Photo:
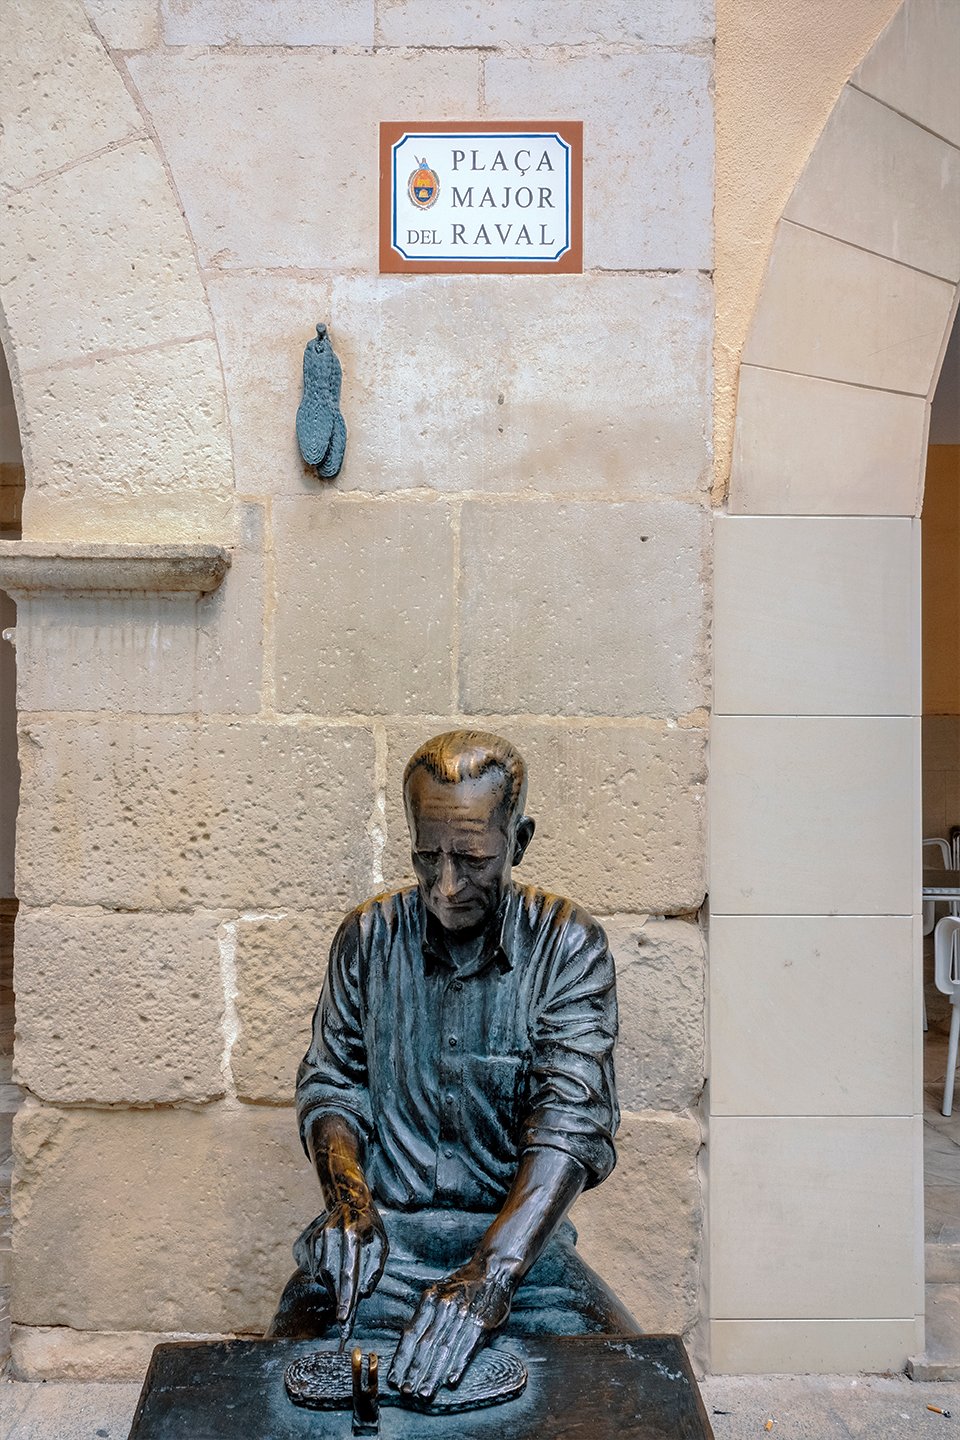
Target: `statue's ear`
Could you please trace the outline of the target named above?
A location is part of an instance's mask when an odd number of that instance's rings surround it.
[[[532,817],[523,816],[517,825],[512,864],[517,865],[522,861],[524,854],[532,839],[535,831],[536,823]]]

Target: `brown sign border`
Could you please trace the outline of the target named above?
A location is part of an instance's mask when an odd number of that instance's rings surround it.
[[[531,120],[416,121],[380,121],[379,134],[380,187],[379,192],[379,271],[383,274],[412,273],[447,274],[581,274],[583,269],[583,121]],[[409,259],[398,254],[391,244],[391,153],[393,145],[406,133],[442,133],[454,130],[482,134],[508,134],[531,129],[555,131],[571,146],[570,181],[570,208],[571,246],[557,261],[506,261]]]

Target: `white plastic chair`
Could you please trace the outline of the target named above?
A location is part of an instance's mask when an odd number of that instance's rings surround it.
[[[935,847],[939,849],[944,869],[950,869],[954,868],[953,848],[947,839],[940,837],[922,839],[922,848]],[[935,907],[937,902],[933,900],[925,900],[922,907],[923,917],[923,935],[928,935],[933,932],[935,925]],[[951,906],[951,913],[956,913],[955,909]]]
[[[941,1113],[948,1118],[952,1112],[960,1036],[960,916],[946,916],[939,921],[934,932],[934,978],[938,990],[949,997],[951,1002],[951,1020],[948,1044],[946,1075]]]

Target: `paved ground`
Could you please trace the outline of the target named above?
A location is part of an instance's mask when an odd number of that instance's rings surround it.
[[[960,1440],[960,1384],[918,1384],[901,1377],[774,1377],[712,1377],[702,1385],[705,1402],[717,1440],[848,1440]],[[0,1440],[125,1440],[140,1387],[126,1384],[23,1384],[0,1381]],[[953,1410],[950,1420],[927,1410],[928,1402]],[[492,1424],[491,1436],[506,1437],[509,1429],[500,1422]],[[273,1440],[273,1437],[243,1436],[236,1440]],[[774,1421],[770,1431],[765,1430],[768,1419]]]

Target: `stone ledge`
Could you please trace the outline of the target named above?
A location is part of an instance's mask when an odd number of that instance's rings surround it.
[[[154,545],[68,542],[40,543],[21,541],[0,541],[0,587],[16,598],[43,592],[66,594],[126,592],[142,592],[204,595],[217,589],[231,563],[231,553],[221,546],[205,543],[159,544]]]

